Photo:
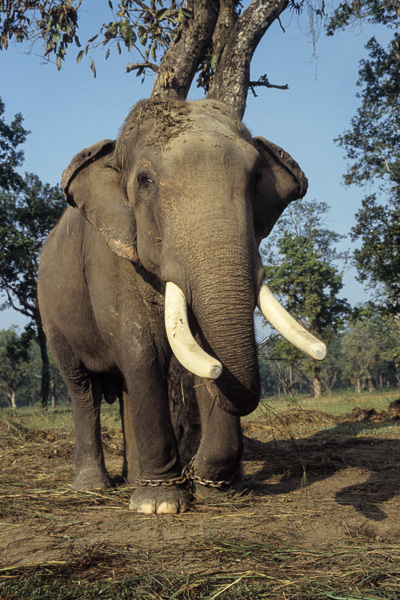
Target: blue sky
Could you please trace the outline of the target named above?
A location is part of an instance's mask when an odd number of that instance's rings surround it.
[[[307,198],[326,202],[330,207],[327,225],[339,233],[348,235],[364,192],[357,188],[342,186],[342,176],[346,169],[343,152],[332,140],[349,127],[359,102],[355,96],[359,60],[366,56],[364,45],[373,34],[384,44],[389,38],[384,30],[368,26],[327,37],[322,33],[316,43],[317,59],[313,55],[313,44],[308,32],[307,16],[297,17],[288,12],[280,18],[285,33],[277,22],[273,25],[260,43],[252,64],[252,80],[266,72],[271,83],[289,85],[289,91],[258,89],[258,99],[249,94],[244,121],[254,135],[261,135],[283,147],[297,160],[309,179]],[[11,121],[14,114],[20,112],[24,115],[24,126],[32,132],[24,145],[25,157],[23,171],[36,173],[42,180],[53,185],[60,181],[62,172],[76,152],[104,138],[115,138],[131,106],[140,99],[150,95],[153,79],[147,78],[143,86],[134,73],[125,74],[125,64],[136,60],[127,54],[120,56],[114,51],[106,62],[103,49],[98,49],[93,56],[96,62],[97,78],[93,78],[87,58],[78,65],[75,61],[77,50],[73,49],[59,72],[53,64],[44,64],[40,56],[42,48],[39,41],[29,55],[27,46],[11,44],[7,52],[0,52],[0,96],[6,106],[6,121]],[[96,32],[97,25],[112,19],[106,2],[84,0],[79,35],[82,45]],[[355,270],[350,270],[345,276],[344,296],[353,304],[367,299],[370,295],[354,280]],[[25,322],[13,311],[3,311],[0,315],[0,329]],[[191,100],[202,96],[195,87],[190,94]]]

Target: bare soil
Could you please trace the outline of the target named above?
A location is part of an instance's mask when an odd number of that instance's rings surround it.
[[[368,598],[400,598],[400,445],[399,414],[359,410],[339,418],[317,411],[292,410],[279,416],[259,418],[244,422],[245,444],[244,465],[246,490],[232,498],[216,497],[194,504],[190,512],[175,516],[141,516],[127,510],[132,487],[123,484],[110,491],[95,493],[76,492],[72,489],[74,441],[72,431],[26,430],[15,416],[0,420],[1,497],[0,501],[0,581],[39,569],[63,569],[86,580],[116,577],[122,573],[142,574],[152,569],[160,573],[178,573],[187,577],[196,574],[211,577],[217,572],[232,576],[232,583],[256,575],[267,585],[268,577],[275,578],[269,597],[292,598],[340,597],[320,590],[352,589],[353,598],[362,598],[355,593],[369,589]],[[122,432],[106,428],[103,433],[107,464],[112,475],[117,476],[121,470]],[[376,437],[372,432],[384,422],[394,437]],[[370,565],[383,561],[373,579],[368,576]],[[299,583],[310,585],[311,578],[315,584],[308,596]],[[187,595],[181,597],[214,597],[222,595],[223,589],[215,595]],[[287,560],[286,573],[282,566],[283,557]]]

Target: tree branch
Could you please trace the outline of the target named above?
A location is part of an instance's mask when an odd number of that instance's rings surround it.
[[[148,62],[142,62],[144,63],[140,63],[132,64],[134,63],[129,63],[126,68],[126,73],[128,73],[134,70],[146,69],[150,69],[154,71],[156,73],[158,73],[159,69],[159,67],[155,64]]]
[[[252,92],[255,98],[257,95],[254,89],[256,87],[264,87],[273,89],[288,90],[289,88],[288,84],[279,85],[277,84],[271,84],[265,76],[263,76],[257,81],[249,81],[249,88]]]
[[[13,291],[11,286],[5,286],[3,281],[3,283],[2,290],[6,293],[8,302],[9,302],[10,307],[17,311],[18,312],[31,319],[33,319],[33,315],[29,312],[26,310],[22,308],[17,306],[14,302],[10,292],[9,288]]]
[[[245,110],[247,95],[250,83],[250,64],[254,53],[260,41],[270,26],[288,6],[288,0],[254,0],[238,19],[225,45],[209,90],[207,97],[220,100],[228,104],[237,112],[239,117],[242,118]]]
[[[183,24],[179,39],[169,47],[159,68],[152,92],[151,97],[159,96],[185,100],[198,67],[211,41],[219,11],[219,0],[192,0],[190,7],[193,12],[193,19],[187,19]]]

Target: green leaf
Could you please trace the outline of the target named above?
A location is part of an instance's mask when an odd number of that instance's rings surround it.
[[[177,30],[172,31],[170,35],[172,41],[175,43],[180,39],[180,35],[181,35],[180,29],[175,29]]]
[[[104,36],[107,41],[113,38],[116,38],[118,31],[118,23],[114,22],[109,26],[105,32]]]
[[[97,76],[95,65],[93,59],[91,59],[90,66],[91,69],[93,73],[95,78],[96,78],[96,74]]]
[[[210,64],[212,72],[215,73],[216,73],[217,67],[217,61],[215,53],[214,55],[213,53]]]
[[[106,53],[105,57],[106,61],[109,57],[110,55],[110,49],[109,47]]]
[[[111,10],[113,10],[113,5],[111,1],[112,0],[108,0],[108,4]]]
[[[156,12],[156,17],[158,21],[161,21],[169,11],[169,9],[164,8]]]
[[[179,9],[179,15],[182,15],[184,19],[185,18],[189,19],[193,18],[193,14],[192,11],[189,10],[184,8],[180,8],[182,9]]]
[[[62,65],[61,61],[61,57],[59,56],[57,56],[56,63],[57,69],[60,70]]]
[[[52,39],[55,44],[58,44],[60,42],[61,38],[61,37],[60,33],[57,32],[53,34]]]
[[[139,41],[140,41],[142,45],[146,45],[147,41],[147,34],[146,32],[141,35],[139,33]]]
[[[130,28],[126,28],[122,33],[125,44],[125,46],[129,49],[127,50],[131,50],[132,47],[134,42],[134,33],[132,29]]]
[[[78,54],[76,60],[77,63],[79,64],[81,61],[85,53],[84,50],[81,50]]]

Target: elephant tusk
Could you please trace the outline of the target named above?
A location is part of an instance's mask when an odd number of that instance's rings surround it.
[[[307,354],[314,359],[321,360],[325,358],[327,350],[325,344],[317,339],[293,318],[277,300],[273,295],[267,285],[263,284],[260,289],[258,300],[258,307],[266,318],[277,331],[288,341],[300,350]]]
[[[165,296],[165,323],[167,336],[172,350],[177,359],[186,369],[202,378],[215,379],[221,375],[222,371],[222,365],[219,361],[208,354],[198,345],[190,331],[187,314],[187,304],[186,299],[182,291],[178,286],[171,282],[167,282]]]

